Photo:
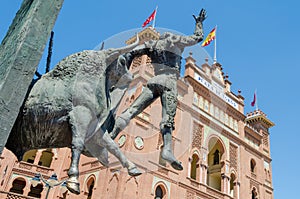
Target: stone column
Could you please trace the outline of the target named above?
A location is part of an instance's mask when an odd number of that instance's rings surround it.
[[[201,183],[206,184],[207,184],[207,168],[208,168],[206,164],[200,164],[202,176],[200,180]]]
[[[53,155],[52,158],[51,162],[49,166],[50,169],[53,165],[54,163],[54,162],[56,159],[55,153],[53,152],[53,148],[51,151]]]
[[[24,0],[0,46],[0,152],[1,154],[10,132],[16,119],[27,92],[29,86],[31,82],[39,62],[41,58],[49,36],[62,6],[64,0],[53,0],[49,1],[41,0]]]
[[[199,182],[202,183],[203,183],[203,178],[202,180],[203,176],[203,172],[202,174],[203,170],[201,163],[200,162],[199,168],[200,166],[199,171]]]
[[[229,176],[227,184],[227,192],[229,196],[230,194],[230,184],[231,178]]]
[[[46,198],[47,190],[48,192],[49,187],[47,187],[43,182],[43,191],[41,193],[41,198]],[[49,193],[52,194],[50,192],[53,190],[51,188]],[[47,197],[50,198],[52,197]]]
[[[207,171],[208,167],[207,158],[208,153],[207,155],[207,150],[204,148],[202,148],[201,151],[202,155],[202,159],[200,163],[200,165],[201,171],[200,169],[201,175],[200,182],[206,185],[207,183]]]
[[[26,185],[23,190],[23,194],[21,195],[27,196],[28,196],[28,195],[30,191],[31,183],[26,183]]]
[[[230,177],[223,173],[222,175],[221,173],[221,191],[226,194],[229,195],[230,193],[229,194],[228,184],[230,184]]]
[[[191,175],[191,165],[192,159],[190,156],[188,159],[188,176],[190,179]]]
[[[239,194],[240,188],[240,182],[235,182],[234,189],[234,198],[239,199],[240,197],[240,192]]]
[[[36,155],[34,161],[34,163],[32,164],[38,165],[40,159],[42,155],[43,150],[39,149],[38,151],[37,149]]]

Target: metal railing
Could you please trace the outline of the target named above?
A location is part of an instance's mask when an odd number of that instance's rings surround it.
[[[24,196],[20,194],[10,192],[0,191],[0,198],[3,199],[35,199],[37,198],[26,196]]]

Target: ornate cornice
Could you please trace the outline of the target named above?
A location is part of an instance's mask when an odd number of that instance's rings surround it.
[[[149,28],[146,28],[139,32],[138,35],[140,42],[141,43],[145,42],[143,41],[154,40],[158,40],[160,36],[160,33],[156,31],[156,30],[151,27],[147,27]],[[136,40],[136,36],[134,36],[132,37],[125,42],[128,46],[129,45],[135,42]]]
[[[273,127],[275,125],[272,121],[267,118],[265,113],[264,113],[260,110],[256,110],[256,111],[248,113],[246,118],[245,121],[250,124],[258,122],[260,122],[264,123],[267,127],[268,128]]]

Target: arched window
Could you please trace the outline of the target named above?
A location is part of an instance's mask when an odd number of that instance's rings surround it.
[[[21,194],[23,194],[23,190],[26,185],[26,181],[22,178],[18,178],[14,180],[12,184],[12,188],[8,191],[11,192]]]
[[[215,113],[214,112],[214,106],[212,102],[210,105],[210,109],[209,112],[213,117]]]
[[[207,112],[209,112],[209,102],[206,100],[204,100],[204,110]]]
[[[258,199],[258,194],[255,187],[254,186],[251,192],[251,199]]]
[[[135,100],[135,96],[133,94],[130,98],[129,104],[130,103],[131,103]]]
[[[53,152],[52,154],[51,149],[46,149],[48,150],[43,151],[40,159],[38,164],[42,166],[49,167],[51,166],[52,159],[53,157]]]
[[[256,171],[256,163],[254,159],[251,159],[250,164],[250,168],[252,173],[255,173]]]
[[[155,191],[155,195],[154,199],[164,199],[166,194],[165,190],[164,189],[161,185],[160,185],[156,187]]]
[[[230,177],[230,196],[233,197],[235,196],[235,191],[234,193],[235,189],[235,185],[236,186],[235,182],[236,178],[234,174],[232,173]]]
[[[94,178],[91,178],[87,181],[88,195],[87,199],[91,199],[92,197],[93,191],[93,187],[94,189],[95,183]]]
[[[36,156],[37,150],[35,149],[36,150],[32,150],[25,152],[27,153],[24,153],[22,160],[23,161],[33,164]]]
[[[199,158],[197,154],[193,154],[191,164],[191,170],[190,177],[195,180],[198,180],[199,176],[198,178],[199,172]]]
[[[203,97],[201,96],[199,96],[199,100],[198,104],[200,105],[198,105],[202,110],[203,108],[203,103],[204,105]]]
[[[32,184],[30,188],[30,193],[29,191],[28,196],[34,197],[37,198],[41,198],[41,192],[42,192],[44,187],[43,186],[42,184],[38,184],[38,185],[34,187]]]
[[[198,98],[199,98],[197,93],[195,91],[194,94],[193,103],[196,105],[198,105]]]

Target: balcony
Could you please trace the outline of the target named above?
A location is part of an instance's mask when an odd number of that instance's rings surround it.
[[[42,174],[51,177],[49,176],[53,173],[54,169],[38,165],[30,163],[24,162],[25,161],[21,161],[19,162],[15,162],[13,169],[13,171],[21,173],[25,173],[35,175],[36,173],[40,173]]]
[[[217,165],[213,165],[209,166],[208,171],[209,174],[220,173],[221,172],[222,164],[215,164]]]
[[[228,196],[226,198],[229,196],[215,189],[208,186],[207,186],[206,190],[208,194],[215,197],[216,198],[220,199],[224,199],[226,197],[224,196]]]

